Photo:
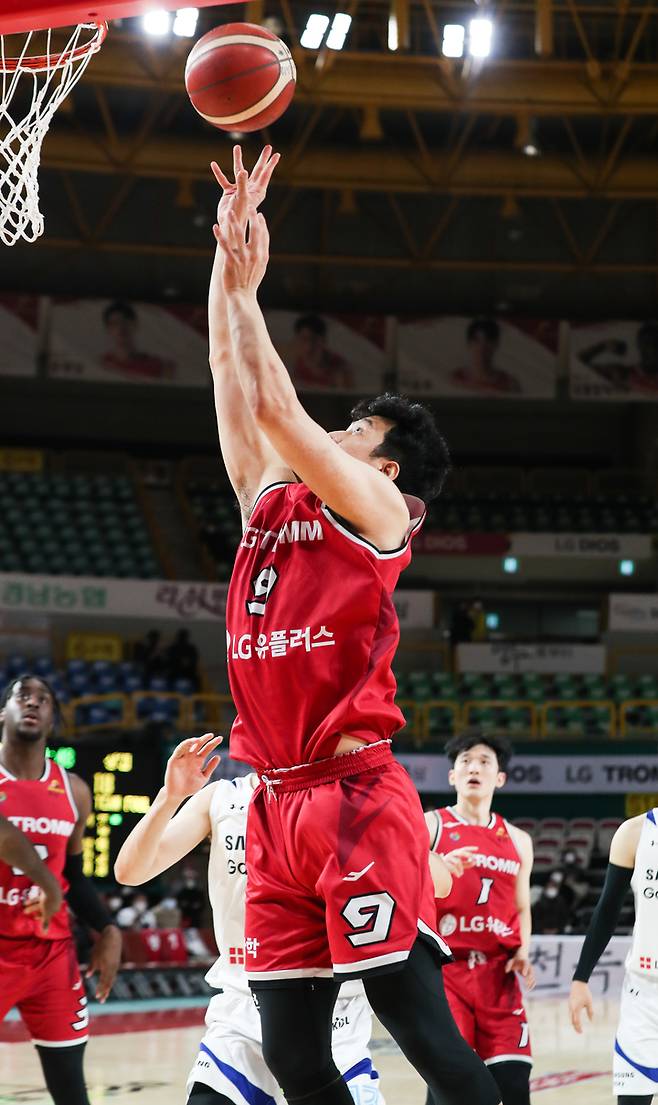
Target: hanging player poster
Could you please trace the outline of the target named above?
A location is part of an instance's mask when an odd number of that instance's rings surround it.
[[[298,391],[303,392],[351,392],[376,394],[382,391],[387,364],[387,319],[383,316],[367,316],[347,315],[333,316],[286,311],[267,311],[265,317],[272,340]]]
[[[588,324],[571,323],[569,334],[570,394],[573,399],[658,402],[658,321],[616,321]]]
[[[51,300],[48,351],[48,374],[53,377],[94,382],[185,387],[208,387],[210,378],[208,363],[207,312],[205,307],[166,306],[131,302],[124,300],[58,299]]]
[[[35,376],[37,368],[37,338],[39,315],[39,300],[37,296],[3,294],[0,298],[0,340],[2,347],[2,356],[0,360],[0,376]]]
[[[400,390],[407,394],[490,399],[551,399],[555,397],[558,365],[558,324],[552,321],[456,317],[435,317],[420,319],[400,320],[398,332],[398,369]]]

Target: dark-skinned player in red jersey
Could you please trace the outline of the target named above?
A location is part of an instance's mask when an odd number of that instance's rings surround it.
[[[440,964],[451,954],[436,930],[435,904],[426,846],[427,834],[417,792],[391,752],[390,738],[402,725],[391,667],[400,634],[391,594],[411,555],[410,543],[423,519],[426,501],[438,494],[449,464],[448,450],[428,410],[398,396],[382,396],[357,406],[347,429],[329,434],[307,415],[271,342],[256,296],[268,264],[268,232],[262,215],[256,213],[278,158],[267,146],[249,177],[235,148],[235,185],[214,165],[222,191],[215,230],[218,247],[209,292],[210,349],[221,450],[243,515],[243,537],[236,556],[227,605],[227,640],[230,683],[238,714],[231,736],[231,755],[252,764],[262,779],[250,806],[247,839],[246,969],[260,1008],[265,1059],[291,1105],[351,1105],[351,1098],[331,1056],[331,1013],[341,980],[362,978],[370,1004],[442,1105],[495,1105],[501,1099],[492,1076],[459,1034],[443,993]]]
[[[82,873],[82,836],[92,806],[88,784],[46,756],[46,742],[53,732],[57,716],[57,700],[46,680],[28,673],[11,681],[0,702],[0,793],[3,815],[24,833],[60,885],[65,899],[44,929],[41,911],[26,910],[34,895],[34,873],[2,856],[0,867],[0,1022],[15,1004],[37,1050],[48,1089],[56,1105],[89,1105],[83,1074],[83,1058],[88,1032],[89,1014],[69,923],[68,904],[77,916],[100,934],[93,951],[88,973],[99,972],[96,998],[104,1002],[110,990],[120,959],[121,937],[89,879]]]

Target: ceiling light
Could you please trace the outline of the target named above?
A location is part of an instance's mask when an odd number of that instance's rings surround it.
[[[316,13],[309,16],[306,26],[300,39],[301,46],[307,49],[319,49],[330,21],[328,16]]]
[[[395,14],[390,14],[388,22],[388,49],[396,52],[399,46],[398,27],[397,18]]]
[[[173,25],[173,34],[180,37],[193,37],[196,31],[199,13],[198,8],[194,7],[180,8],[176,14]]]
[[[442,52],[444,57],[455,58],[462,58],[464,51],[465,29],[463,25],[459,24],[446,24],[443,29]]]
[[[163,9],[154,9],[146,13],[142,19],[142,26],[144,31],[149,35],[163,37],[169,33],[171,26],[171,16],[169,12]]]
[[[333,50],[342,50],[353,19],[350,14],[339,12],[334,16],[326,42],[327,47]]]
[[[469,24],[469,52],[472,57],[476,57],[483,58],[489,56],[491,49],[493,29],[493,24],[491,20],[478,18],[479,19],[472,19]]]

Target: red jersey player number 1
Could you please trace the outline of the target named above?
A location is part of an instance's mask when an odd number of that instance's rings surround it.
[[[519,974],[529,988],[535,984],[529,958],[530,920],[529,880],[532,863],[532,844],[528,834],[510,824],[490,808],[496,790],[504,785],[511,750],[503,739],[489,736],[474,727],[451,739],[445,749],[453,765],[448,778],[456,790],[456,803],[426,814],[431,851],[442,856],[453,875],[453,889],[446,899],[437,899],[437,931],[449,942],[455,960],[444,968],[444,983],[451,1010],[464,1037],[491,1069],[503,1092],[510,1077],[523,1082],[523,1094],[513,1100],[527,1100],[531,1055],[528,1022],[518,978]]]

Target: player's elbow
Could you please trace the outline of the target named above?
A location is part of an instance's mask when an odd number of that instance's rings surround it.
[[[123,857],[119,853],[114,865],[114,876],[116,880],[120,885],[131,886],[135,886],[140,885],[141,880],[136,877],[135,871],[131,869],[131,864]]]

